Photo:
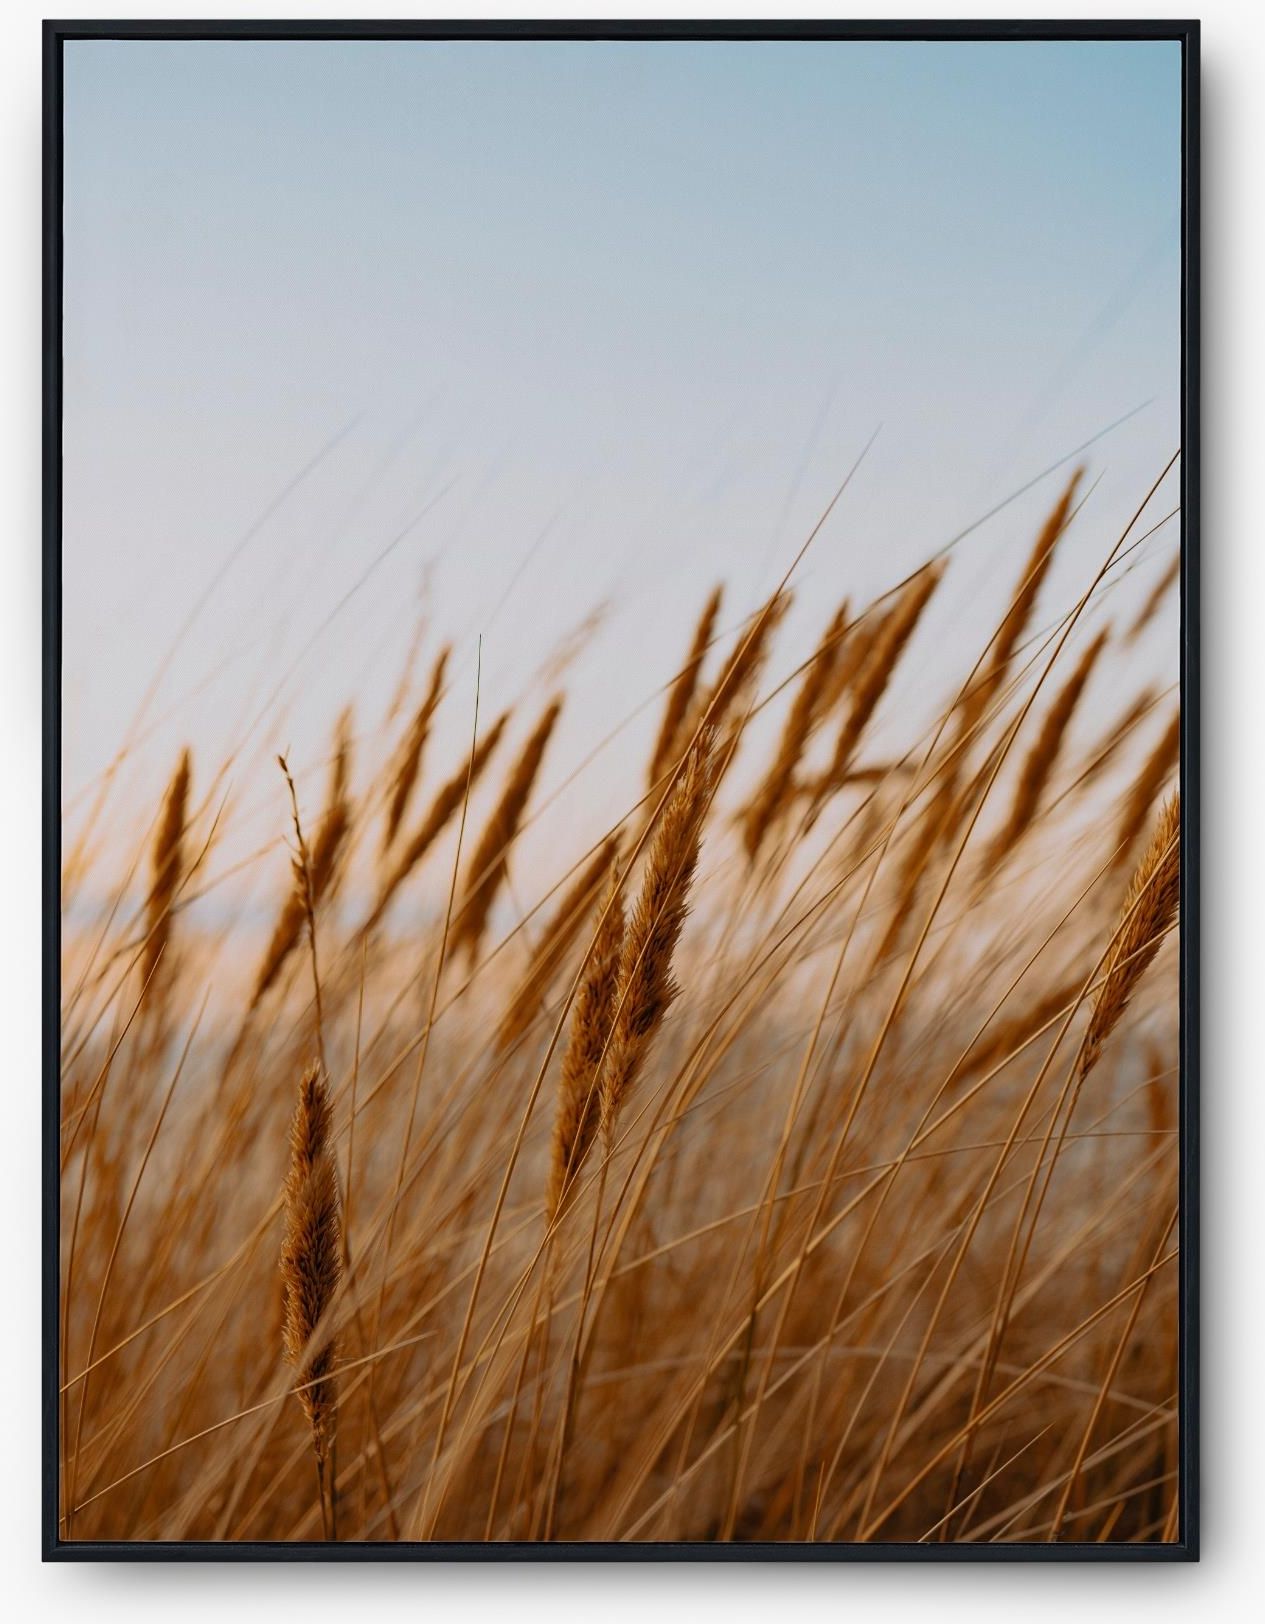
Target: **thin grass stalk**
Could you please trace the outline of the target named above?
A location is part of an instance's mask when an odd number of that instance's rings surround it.
[[[313,914],[332,892],[350,831],[352,818],[349,796],[350,748],[348,729],[340,726],[340,737],[333,762],[325,810],[317,828],[306,877],[293,871],[291,885],[257,973],[249,1008],[252,1012],[275,983],[301,935],[308,913],[309,889]]]

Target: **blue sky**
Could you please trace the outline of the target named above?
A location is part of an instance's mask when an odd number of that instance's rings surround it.
[[[72,41],[66,48],[65,785],[70,796],[108,761],[166,651],[170,632],[215,582],[164,677],[146,747],[159,774],[185,735],[220,749],[281,689],[256,741],[312,745],[344,698],[380,704],[394,682],[424,585],[438,625],[461,635],[466,672],[481,630],[487,703],[505,700],[600,596],[614,609],[587,656],[592,703],[571,706],[565,755],[575,758],[670,675],[703,595],[724,574],[736,619],[776,577],[876,427],[879,439],[808,561],[790,637],[812,638],[842,592],[875,593],[1031,476],[1128,411],[1145,407],[1089,455],[1099,486],[1061,566],[1074,592],[1178,444],[1180,48],[1170,43],[156,43]],[[942,614],[957,629],[1005,588],[1054,489],[1049,481],[977,533],[956,561]],[[241,550],[236,545],[315,453],[346,432]],[[1148,658],[1171,681],[1177,656],[1170,630]],[[1154,569],[1176,541],[1157,537]]]

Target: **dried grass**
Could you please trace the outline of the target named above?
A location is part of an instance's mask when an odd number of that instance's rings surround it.
[[[829,623],[813,650],[788,647],[783,589],[730,635],[709,681],[720,594],[706,604],[684,666],[670,678],[649,775],[620,730],[670,674],[646,669],[611,709],[607,749],[569,759],[543,676],[516,697],[540,718],[495,790],[485,782],[506,715],[463,750],[420,817],[414,810],[447,673],[442,654],[411,717],[357,738],[356,791],[344,720],[309,839],[299,814],[313,764],[299,762],[288,816],[269,773],[233,769],[269,821],[253,858],[190,854],[190,757],[185,754],[161,804],[113,818],[130,836],[112,848],[104,823],[73,843],[80,895],[122,898],[86,929],[64,920],[60,1447],[63,1530],[76,1540],[529,1539],[1165,1542],[1179,1529],[1177,1431],[1178,801],[1161,799],[1180,756],[1178,716],[1149,727],[1165,678],[1125,636],[1061,648],[1071,613],[1048,568],[1072,515],[1075,485],[1061,493],[998,617],[935,648],[922,616],[949,560]],[[795,676],[780,733],[768,715],[773,656]],[[1109,584],[1120,625],[1137,624],[1127,573]],[[619,795],[608,817],[587,797],[591,771]],[[1112,710],[1080,738],[1089,692]],[[557,754],[556,789],[537,789],[546,747]],[[900,662],[917,663],[922,685],[908,702]],[[1096,535],[1087,502],[1074,541]]]

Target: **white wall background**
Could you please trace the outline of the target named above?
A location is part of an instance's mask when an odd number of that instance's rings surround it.
[[[1199,1567],[578,1566],[44,1567],[39,1566],[39,1121],[40,551],[39,424],[40,14],[117,16],[117,7],[43,7],[9,0],[0,43],[0,756],[0,1023],[6,1155],[0,1166],[0,1232],[7,1237],[0,1381],[0,1552],[5,1612],[21,1620],[208,1619],[344,1618],[362,1612],[377,1620],[513,1614],[523,1624],[590,1612],[611,1624],[655,1614],[664,1623],[808,1618],[819,1608],[900,1619],[1065,1621],[1070,1607],[1086,1620],[1161,1622],[1191,1615],[1237,1620],[1260,1614],[1265,1452],[1261,1373],[1265,1327],[1260,1152],[1265,1148],[1265,1088],[1260,1061],[1262,806],[1265,766],[1260,740],[1265,569],[1257,472],[1265,439],[1263,337],[1265,116],[1265,26],[1256,0],[1204,0],[1202,7],[1113,3],[1110,16],[1203,15],[1204,488],[1203,1191],[1203,1561]],[[1099,8],[972,4],[972,16],[1076,17]],[[232,7],[130,4],[130,15],[243,16]],[[754,17],[774,7],[696,3],[680,14]],[[268,5],[269,17],[346,16],[351,7]],[[952,17],[962,8],[923,3],[882,8],[888,16]],[[446,2],[439,15],[515,15],[514,8]],[[408,15],[418,8],[374,3],[372,16]],[[583,16],[583,9],[555,3],[541,9],[556,17]],[[834,8],[800,5],[799,15],[829,15]],[[662,17],[674,8],[651,4],[641,14]]]

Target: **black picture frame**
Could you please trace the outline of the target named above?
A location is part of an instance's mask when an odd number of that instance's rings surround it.
[[[42,967],[43,968],[42,1046],[41,1557],[46,1561],[1180,1562],[1197,1561],[1199,1553],[1199,913],[1200,752],[1199,580],[1200,344],[1199,344],[1200,144],[1200,25],[1198,21],[45,21],[43,25],[43,748]],[[63,49],[68,41],[109,40],[797,40],[991,41],[1161,40],[1179,42],[1182,54],[1181,174],[1181,848],[1180,914],[1179,1537],[1172,1543],[67,1542],[58,1537],[58,1365],[59,1260],[62,180]]]

